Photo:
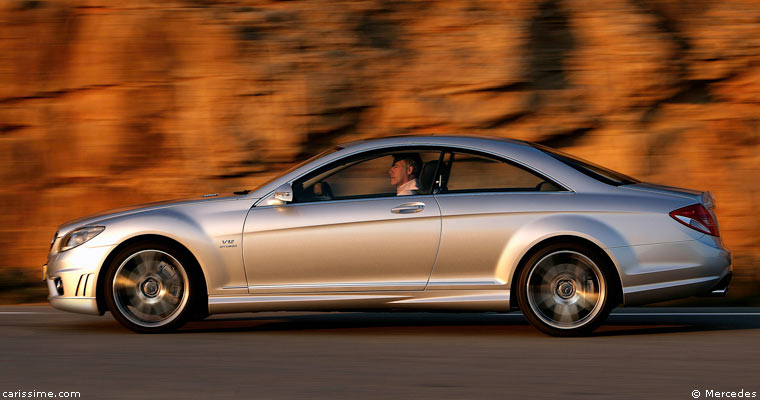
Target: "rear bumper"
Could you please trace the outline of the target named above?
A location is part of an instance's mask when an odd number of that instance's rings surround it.
[[[700,294],[700,296],[707,297],[722,297],[726,296],[732,277],[732,272],[730,272],[725,276],[708,292]]]
[[[623,301],[626,306],[643,304],[702,295],[721,295],[726,293],[732,274],[731,253],[710,238],[689,241],[624,247],[608,249],[618,264],[623,290]]]

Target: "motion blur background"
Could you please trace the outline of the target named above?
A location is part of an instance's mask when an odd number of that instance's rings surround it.
[[[356,139],[404,134],[454,133],[501,136],[534,141],[555,147],[646,181],[714,192],[723,239],[734,253],[735,283],[726,302],[757,305],[760,275],[760,2],[749,0],[509,0],[371,1],[311,0],[281,1],[8,0],[0,2],[0,302],[43,301],[46,293],[39,277],[53,233],[66,220],[106,209],[148,201],[252,188],[291,164],[335,144]]]

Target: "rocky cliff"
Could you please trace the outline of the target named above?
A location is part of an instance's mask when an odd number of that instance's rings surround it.
[[[165,1],[50,0],[0,2],[0,253],[0,269],[24,267],[36,272],[45,259],[49,241],[58,223],[92,212],[145,201],[253,187],[288,165],[339,141],[399,134],[456,133],[511,137],[545,143],[647,181],[711,191],[716,195],[723,238],[735,254],[735,270],[742,279],[760,281],[760,179],[760,2],[748,0],[588,0],[294,1]]]

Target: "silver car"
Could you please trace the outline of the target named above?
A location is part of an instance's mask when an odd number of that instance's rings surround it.
[[[187,321],[218,313],[288,310],[429,310],[504,312],[520,309],[530,323],[547,334],[561,336],[589,334],[619,305],[636,305],[696,295],[725,294],[731,277],[731,255],[721,242],[711,193],[648,184],[541,145],[520,141],[492,138],[446,136],[404,137],[351,142],[335,147],[291,169],[254,190],[115,210],[64,223],[54,235],[44,273],[51,305],[62,310],[100,315],[108,311],[124,326],[138,332],[163,332],[177,329]]]

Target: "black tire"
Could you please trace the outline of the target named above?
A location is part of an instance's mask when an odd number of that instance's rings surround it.
[[[554,336],[581,336],[588,335],[600,325],[608,316],[615,304],[611,299],[616,298],[611,279],[611,267],[599,250],[571,242],[550,244],[530,256],[520,272],[517,289],[519,307],[530,324],[545,333]]]
[[[182,249],[162,243],[135,243],[120,250],[109,265],[106,273],[104,293],[107,307],[116,320],[124,326],[138,333],[162,333],[176,330],[199,313],[193,310],[203,309],[200,305],[202,289],[198,287],[202,280],[198,275],[200,273],[195,260]]]

